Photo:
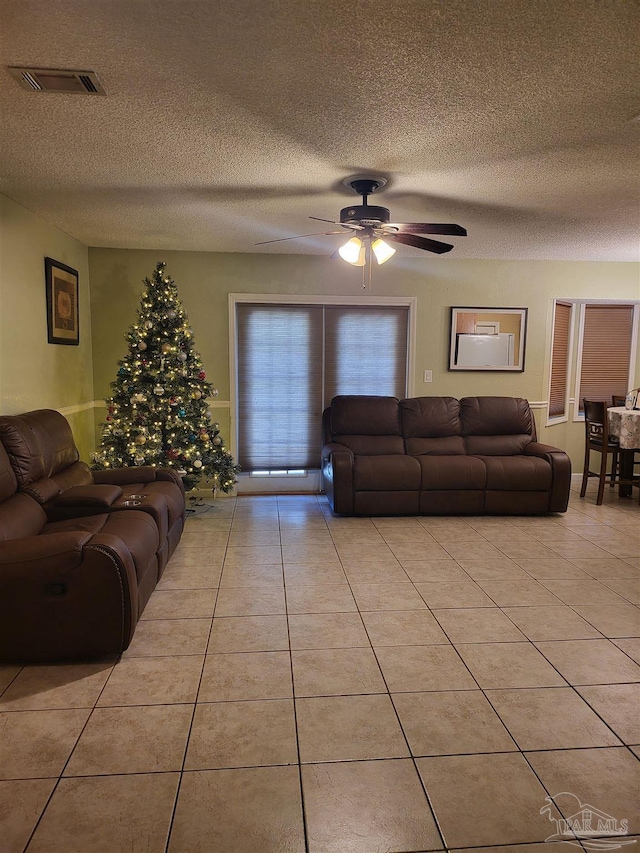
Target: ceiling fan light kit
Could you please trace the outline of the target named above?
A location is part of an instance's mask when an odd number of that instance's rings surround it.
[[[309,217],[317,221],[328,222],[352,233],[352,237],[338,249],[338,254],[346,261],[355,266],[364,266],[373,254],[380,265],[392,257],[396,250],[387,241],[407,245],[437,254],[443,254],[454,248],[452,244],[430,239],[419,235],[428,234],[467,236],[466,229],[459,225],[446,223],[391,223],[390,218],[390,211],[384,207],[368,204],[368,196],[385,186],[387,182],[384,177],[356,176],[344,179],[343,184],[362,196],[362,204],[346,207],[341,210],[338,222],[313,216]],[[262,242],[271,243],[294,239],[298,237],[290,237]],[[343,233],[342,232],[323,232],[327,235]]]

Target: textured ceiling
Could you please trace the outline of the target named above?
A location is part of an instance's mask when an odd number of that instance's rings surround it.
[[[0,68],[2,175],[0,191],[90,246],[330,254],[342,240],[324,236],[259,247],[255,242],[320,230],[308,215],[333,219],[356,197],[341,184],[345,176],[368,172],[388,178],[388,186],[370,201],[390,208],[393,221],[457,222],[469,230],[447,257],[639,260],[638,135],[639,4],[633,0],[405,0],[385,4],[353,0],[1,0],[2,64],[96,70],[108,97],[29,93]],[[415,249],[399,247],[400,255],[432,257]]]

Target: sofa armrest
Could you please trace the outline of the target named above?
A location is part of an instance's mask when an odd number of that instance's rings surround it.
[[[138,483],[148,483],[158,481],[170,481],[176,483],[184,495],[184,486],[182,480],[175,470],[168,468],[158,468],[151,466],[130,466],[132,467],[114,468],[92,471],[95,484],[109,484],[123,486]]]
[[[111,535],[75,531],[38,535],[0,543],[0,662],[48,662],[62,660],[80,660],[119,654],[129,645],[138,616],[138,594],[135,567],[132,556],[122,541]]]
[[[94,471],[92,473],[95,484],[109,484],[121,486],[137,483],[155,482],[157,469],[151,466],[130,466],[132,467],[112,468]]]
[[[552,468],[552,485],[549,498],[548,512],[565,512],[568,506],[571,477],[571,460],[567,453],[556,447],[536,442],[530,442],[525,449],[525,455],[532,455],[546,460]]]
[[[54,502],[55,506],[73,507],[78,506],[86,506],[91,507],[100,512],[105,510],[112,506],[115,501],[122,496],[122,487],[109,484],[92,484],[94,485],[72,487],[57,497]]]
[[[16,572],[18,579],[25,576],[21,573],[42,570],[51,574],[76,568],[82,562],[82,548],[92,539],[92,534],[84,531],[65,532],[39,535],[3,541],[0,545],[0,580],[4,581]]]
[[[352,451],[344,445],[335,442],[324,445],[322,450],[321,467],[325,491],[330,502],[333,511],[340,514],[352,514],[354,502],[353,485],[353,473],[354,455]]]
[[[159,481],[169,481],[178,485],[183,495],[185,494],[184,484],[182,479],[175,470],[168,468],[156,468],[158,482]]]

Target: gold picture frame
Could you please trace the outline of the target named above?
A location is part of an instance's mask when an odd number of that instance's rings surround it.
[[[52,344],[79,345],[78,277],[78,271],[51,258],[45,257],[45,272],[47,315],[48,342]]]

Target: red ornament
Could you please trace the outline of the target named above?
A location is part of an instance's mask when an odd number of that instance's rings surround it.
[[[108,422],[112,421],[112,417],[109,415],[107,415],[106,420]]]
[[[204,371],[200,371],[198,375],[198,376],[200,380],[204,380],[206,378],[206,374]]]

